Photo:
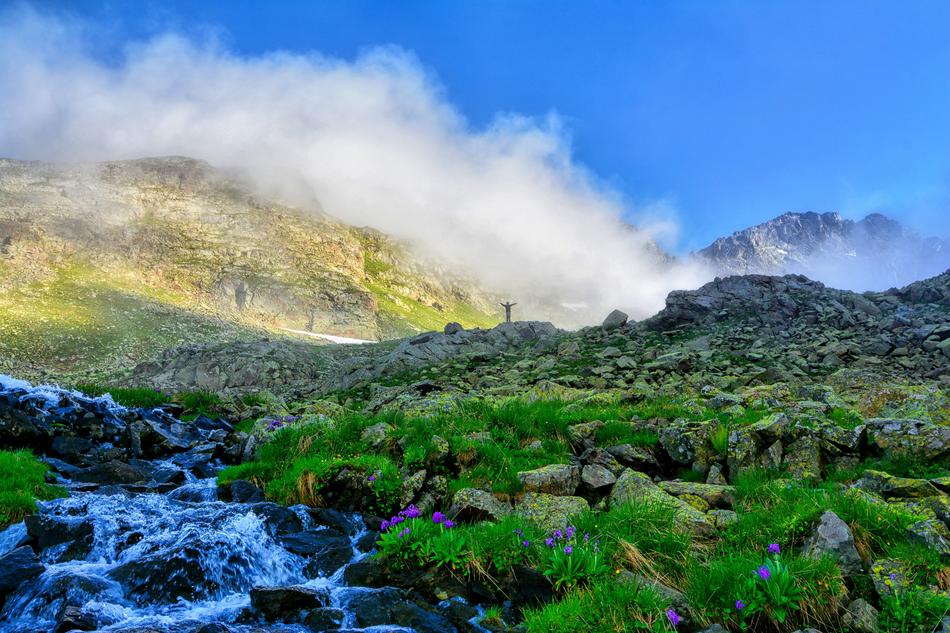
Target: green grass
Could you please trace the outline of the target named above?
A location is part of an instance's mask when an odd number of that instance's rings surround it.
[[[159,390],[147,388],[122,388],[110,387],[89,383],[80,383],[73,388],[94,398],[108,393],[117,404],[127,407],[153,408],[172,401],[172,396]]]
[[[37,500],[47,500],[65,496],[65,490],[46,483],[47,466],[35,458],[29,451],[21,450],[17,451],[0,451],[0,528],[19,521],[24,517],[35,512]]]
[[[525,615],[525,623],[528,633],[548,633],[552,631],[563,633],[625,633],[629,631],[672,631],[665,614],[668,602],[653,589],[633,583],[619,583],[610,578],[587,588],[576,590],[564,598],[542,608],[529,610]]]

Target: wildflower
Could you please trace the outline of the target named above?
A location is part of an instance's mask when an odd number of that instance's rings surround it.
[[[371,475],[368,477],[368,481],[371,483],[375,481],[376,479],[375,475]]]
[[[519,536],[523,536],[523,530],[520,528],[513,530],[512,533],[517,535]]]
[[[674,628],[678,626],[681,620],[681,618],[677,612],[672,609],[668,609],[666,613],[667,617]]]
[[[770,578],[771,574],[770,569],[766,566],[760,566],[757,571],[759,577],[766,581]]]
[[[404,536],[408,536],[411,532],[411,528],[407,528],[398,533],[398,538],[403,538]]]
[[[383,520],[380,526],[380,530],[382,531],[386,531],[390,526],[390,522],[387,520]]]
[[[445,522],[445,515],[439,511],[435,511],[432,516],[432,520],[433,522],[438,524],[443,523],[444,520]]]
[[[774,554],[779,554],[781,551],[780,547],[778,543],[771,543],[768,547],[768,553],[771,554],[776,555]]]
[[[568,545],[569,546],[565,546],[563,550],[565,554],[569,555],[572,554],[573,550],[572,546]]]
[[[405,518],[418,518],[422,513],[415,505],[411,505],[403,511]]]
[[[742,611],[746,606],[746,604],[740,599],[735,602],[735,607],[737,611]]]
[[[523,547],[528,548],[530,545],[530,541],[526,540],[523,540],[522,543]]]
[[[590,535],[589,533],[585,533],[584,536],[584,542],[587,543],[590,541]]]
[[[575,532],[575,528],[573,526],[569,526],[566,530],[566,538],[569,539],[573,538]]]
[[[448,519],[445,519],[444,524],[445,528],[447,529],[451,529],[455,526],[454,522]]]
[[[550,548],[554,546],[554,539],[550,537],[547,537],[545,541],[545,545]]]
[[[563,536],[563,532],[559,529],[554,531],[553,535],[555,539],[555,540],[559,540],[564,537]]]

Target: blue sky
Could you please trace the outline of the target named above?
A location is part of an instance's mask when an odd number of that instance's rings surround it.
[[[312,51],[349,59],[368,47],[390,44],[412,51],[443,85],[448,99],[476,126],[484,125],[501,111],[542,117],[555,111],[570,128],[576,158],[637,205],[663,199],[675,208],[683,227],[678,251],[698,248],[719,236],[792,210],[838,210],[851,218],[881,210],[925,233],[949,236],[950,54],[946,33],[950,20],[950,3],[808,2],[363,2],[354,0],[326,2],[90,2],[82,0],[49,4],[109,26],[115,44],[171,27],[188,32],[216,31],[233,51],[250,56],[275,50]]]

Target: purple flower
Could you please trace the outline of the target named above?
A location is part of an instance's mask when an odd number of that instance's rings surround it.
[[[530,545],[530,541],[526,540],[523,540],[522,543],[523,547],[528,548]]]
[[[443,523],[444,520],[445,522],[445,515],[439,511],[435,511],[432,516],[432,520],[433,522],[438,524]]]
[[[569,555],[572,554],[573,550],[572,546],[568,545],[569,546],[565,546],[563,550],[565,554]]]
[[[742,611],[746,606],[746,604],[741,600],[737,600],[735,603],[735,607],[737,611]]]
[[[398,533],[398,538],[403,538],[404,536],[408,536],[411,532],[411,528],[407,528]]]
[[[376,479],[375,475],[371,475],[368,477],[368,481],[371,483],[375,481]]]
[[[402,513],[405,517],[410,518],[417,518],[421,516],[422,512],[414,505],[410,505],[409,507],[405,509]]]
[[[445,519],[444,524],[445,528],[447,529],[451,529],[455,526],[454,522],[448,519]]]
[[[674,628],[678,626],[681,620],[679,615],[674,609],[669,609],[666,613],[667,617]]]
[[[523,530],[520,528],[513,530],[512,533],[517,535],[519,536],[523,536]]]
[[[570,539],[573,538],[575,532],[575,528],[573,526],[569,526],[566,530],[566,538]]]
[[[559,539],[563,538],[563,534],[561,530],[559,529],[554,531],[553,535],[556,540],[561,540]]]
[[[387,520],[383,520],[380,526],[380,530],[382,531],[386,531],[390,526],[390,522]]]
[[[779,554],[781,551],[780,547],[778,543],[771,543],[768,547],[768,553],[771,554],[776,555],[774,554]]]
[[[590,541],[590,535],[589,533],[585,533],[584,536],[584,542],[587,543]]]
[[[766,566],[760,566],[757,571],[759,577],[766,581],[770,578],[771,574],[770,569]]]
[[[545,539],[545,545],[550,548],[554,546],[554,539],[550,537],[549,537]]]

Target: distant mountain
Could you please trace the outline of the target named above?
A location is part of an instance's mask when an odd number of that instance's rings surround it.
[[[821,213],[785,213],[772,220],[716,240],[709,246],[697,252],[696,256],[710,265],[721,276],[756,273],[772,275],[794,273],[802,274],[833,287],[862,291],[883,289],[899,286],[936,275],[950,268],[950,241],[935,237],[922,237],[890,218],[875,212],[858,221],[842,218],[837,212]]]

